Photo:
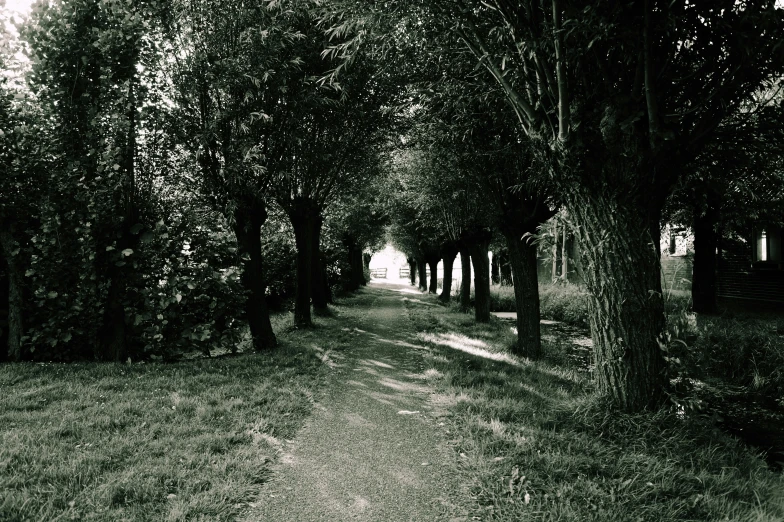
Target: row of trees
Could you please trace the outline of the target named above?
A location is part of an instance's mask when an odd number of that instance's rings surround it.
[[[37,5],[21,33],[29,59],[24,86],[6,78],[0,89],[0,160],[7,175],[0,179],[0,240],[9,288],[8,346],[11,357],[94,357],[113,361],[168,345],[218,337],[231,346],[241,315],[258,350],[276,346],[267,307],[271,271],[280,265],[279,234],[293,235],[296,274],[295,325],[304,328],[329,301],[327,252],[340,250],[345,258],[340,274],[349,289],[361,284],[362,253],[389,219],[391,239],[408,254],[424,282],[425,263],[431,263],[430,291],[435,291],[436,264],[442,257],[449,268],[459,252],[466,268],[474,261],[477,321],[487,320],[488,249],[494,230],[504,241],[513,275],[518,312],[518,353],[533,358],[541,355],[535,235],[537,228],[564,207],[583,252],[582,273],[589,291],[598,388],[614,407],[629,411],[658,406],[664,399],[668,375],[660,347],[664,318],[658,246],[661,220],[685,207],[672,194],[691,202],[698,239],[698,259],[709,257],[717,199],[739,191],[720,158],[733,157],[733,139],[769,138],[781,113],[779,99],[758,99],[784,69],[783,15],[773,0],[681,2],[646,0],[583,3],[564,0],[454,0],[369,2],[353,0],[283,0],[256,2],[217,0],[67,0]],[[770,162],[764,145],[735,162],[747,171]],[[3,60],[10,60],[16,49],[3,37]],[[694,283],[710,291],[711,280]]]
[[[353,13],[349,23],[365,29],[335,48],[337,55],[374,47],[382,54],[390,45],[405,46],[440,73],[417,83],[434,115],[430,121],[444,123],[469,158],[483,160],[477,168],[487,176],[508,172],[509,166],[500,168],[472,149],[479,140],[500,140],[525,159],[512,168],[518,179],[504,193],[517,199],[503,223],[516,227],[507,234],[521,245],[510,249],[510,257],[521,256],[515,276],[519,315],[520,352],[537,356],[536,298],[526,243],[521,239],[557,206],[564,206],[578,226],[575,231],[583,248],[584,279],[590,296],[597,388],[618,409],[633,411],[660,405],[666,396],[667,372],[660,344],[665,320],[660,277],[659,238],[664,207],[675,190],[692,180],[694,168],[738,120],[749,122],[744,115],[755,110],[757,95],[781,75],[784,64],[783,13],[773,0],[741,2],[675,2],[652,0],[583,3],[564,0],[490,0],[482,3],[465,0],[436,0],[425,4],[403,0],[388,3],[385,12],[364,4],[345,2],[340,13]],[[400,37],[401,15],[407,28]],[[500,122],[482,127],[482,119]]]
[[[368,57],[357,57],[338,85],[319,81],[341,63],[321,56],[329,39],[319,24],[324,11],[318,1],[244,2],[125,0],[71,0],[36,4],[28,21],[21,26],[21,42],[4,35],[1,51],[5,66],[21,49],[29,58],[22,80],[5,76],[0,87],[0,222],[3,268],[9,291],[5,334],[9,358],[95,358],[115,361],[201,344],[235,346],[242,322],[248,324],[256,350],[276,346],[267,303],[268,293],[296,265],[295,325],[311,325],[311,300],[316,311],[326,309],[330,285],[340,276],[348,289],[364,283],[362,251],[379,240],[384,218],[372,181],[379,174],[394,114],[387,109],[393,86]],[[295,263],[288,261],[282,237],[293,237]],[[275,259],[265,262],[264,253],[274,253]]]

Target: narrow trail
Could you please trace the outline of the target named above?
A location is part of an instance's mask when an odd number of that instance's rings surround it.
[[[365,313],[351,331],[355,340],[336,362],[325,393],[309,421],[294,441],[286,444],[274,477],[264,487],[256,506],[245,521],[333,521],[354,520],[377,521],[468,521],[449,500],[459,486],[455,472],[454,457],[447,445],[435,411],[427,404],[431,390],[422,374],[427,367],[423,358],[428,349],[418,345],[406,314],[404,299],[418,297],[405,292],[411,288],[401,285],[371,285],[360,298],[369,303]]]

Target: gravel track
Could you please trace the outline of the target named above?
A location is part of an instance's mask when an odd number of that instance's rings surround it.
[[[332,521],[353,520],[376,521],[468,521],[451,502],[459,488],[454,455],[447,445],[443,428],[428,401],[431,389],[421,373],[427,368],[423,356],[428,349],[418,345],[404,306],[405,297],[416,299],[405,285],[370,285],[360,298],[372,304],[351,331],[355,341],[334,363],[324,396],[306,425],[293,441],[285,443],[274,476],[264,487],[257,502],[245,521]]]

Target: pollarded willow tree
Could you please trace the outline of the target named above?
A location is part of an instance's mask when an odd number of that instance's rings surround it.
[[[243,264],[242,282],[247,292],[246,314],[256,350],[273,348],[277,343],[270,321],[266,297],[267,284],[262,253],[261,228],[267,220],[273,185],[290,167],[292,157],[298,153],[294,134],[300,120],[308,114],[303,106],[314,94],[300,88],[308,74],[303,69],[304,59],[312,56],[312,35],[308,36],[300,30],[312,19],[312,3],[306,0],[279,3],[209,2],[197,0],[183,0],[172,5],[170,44],[174,53],[181,53],[185,59],[172,62],[174,81],[179,93],[177,114],[184,130],[184,143],[198,159],[203,189],[233,224]],[[219,17],[213,16],[217,8],[223,14]]]
[[[542,187],[540,172],[543,167],[540,160],[533,154],[508,117],[491,98],[481,103],[477,101],[458,113],[452,113],[443,137],[451,140],[457,165],[488,204],[492,224],[503,236],[513,277],[517,316],[516,321],[518,337],[514,350],[517,354],[532,358],[541,357],[540,320],[538,286],[538,259],[537,246],[534,241],[538,227],[554,215],[558,201]]]
[[[585,278],[590,295],[597,387],[615,408],[632,412],[660,405],[665,398],[666,370],[659,343],[664,324],[659,255],[659,220],[665,200],[683,174],[676,166],[698,153],[721,122],[782,68],[782,12],[774,0],[673,2],[662,0],[587,3],[562,0],[437,0],[423,4],[401,0],[394,7],[409,7],[415,14],[427,9],[444,32],[455,36],[483,68],[487,85],[498,89],[505,97],[521,131],[539,153],[549,156],[549,179],[580,226],[579,239],[585,253]],[[380,18],[377,12],[353,5],[345,9],[357,14],[354,23],[368,28]],[[361,43],[356,39],[335,47],[337,54]]]
[[[326,38],[315,13],[310,11],[301,18],[306,48],[300,59],[301,76],[296,84],[287,86],[287,91],[301,93],[285,107],[294,118],[287,128],[285,165],[274,173],[274,198],[287,214],[293,226],[297,247],[297,292],[295,301],[294,324],[299,327],[306,327],[312,324],[310,304],[311,297],[316,310],[327,309],[326,283],[320,253],[320,236],[325,212],[343,193],[364,182],[368,174],[376,171],[367,167],[375,164],[387,143],[387,135],[393,115],[387,108],[394,85],[388,76],[376,74],[376,64],[360,56],[344,69],[339,84],[327,84],[321,81],[333,65],[333,61],[324,57]]]

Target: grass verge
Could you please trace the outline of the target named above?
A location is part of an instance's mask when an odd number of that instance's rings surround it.
[[[599,521],[698,521],[731,520],[777,521],[784,519],[784,477],[768,470],[764,462],[738,441],[726,435],[705,420],[667,411],[635,415],[606,415],[594,399],[588,374],[565,364],[569,347],[555,340],[545,341],[546,360],[534,363],[513,357],[506,350],[513,338],[507,324],[475,325],[472,319],[451,309],[418,307],[410,315],[421,341],[431,345],[430,368],[425,374],[438,390],[433,400],[445,412],[465,476],[471,478],[464,495],[471,499],[479,517],[484,520]]]
[[[0,521],[41,520],[130,521],[233,520],[257,499],[261,484],[267,480],[271,464],[276,460],[281,442],[293,437],[311,411],[313,399],[324,374],[326,356],[347,342],[340,337],[339,318],[319,318],[320,327],[312,331],[286,330],[278,336],[282,347],[268,354],[247,354],[231,357],[182,361],[170,364],[150,363],[127,365],[91,364],[10,364],[0,366]]]

